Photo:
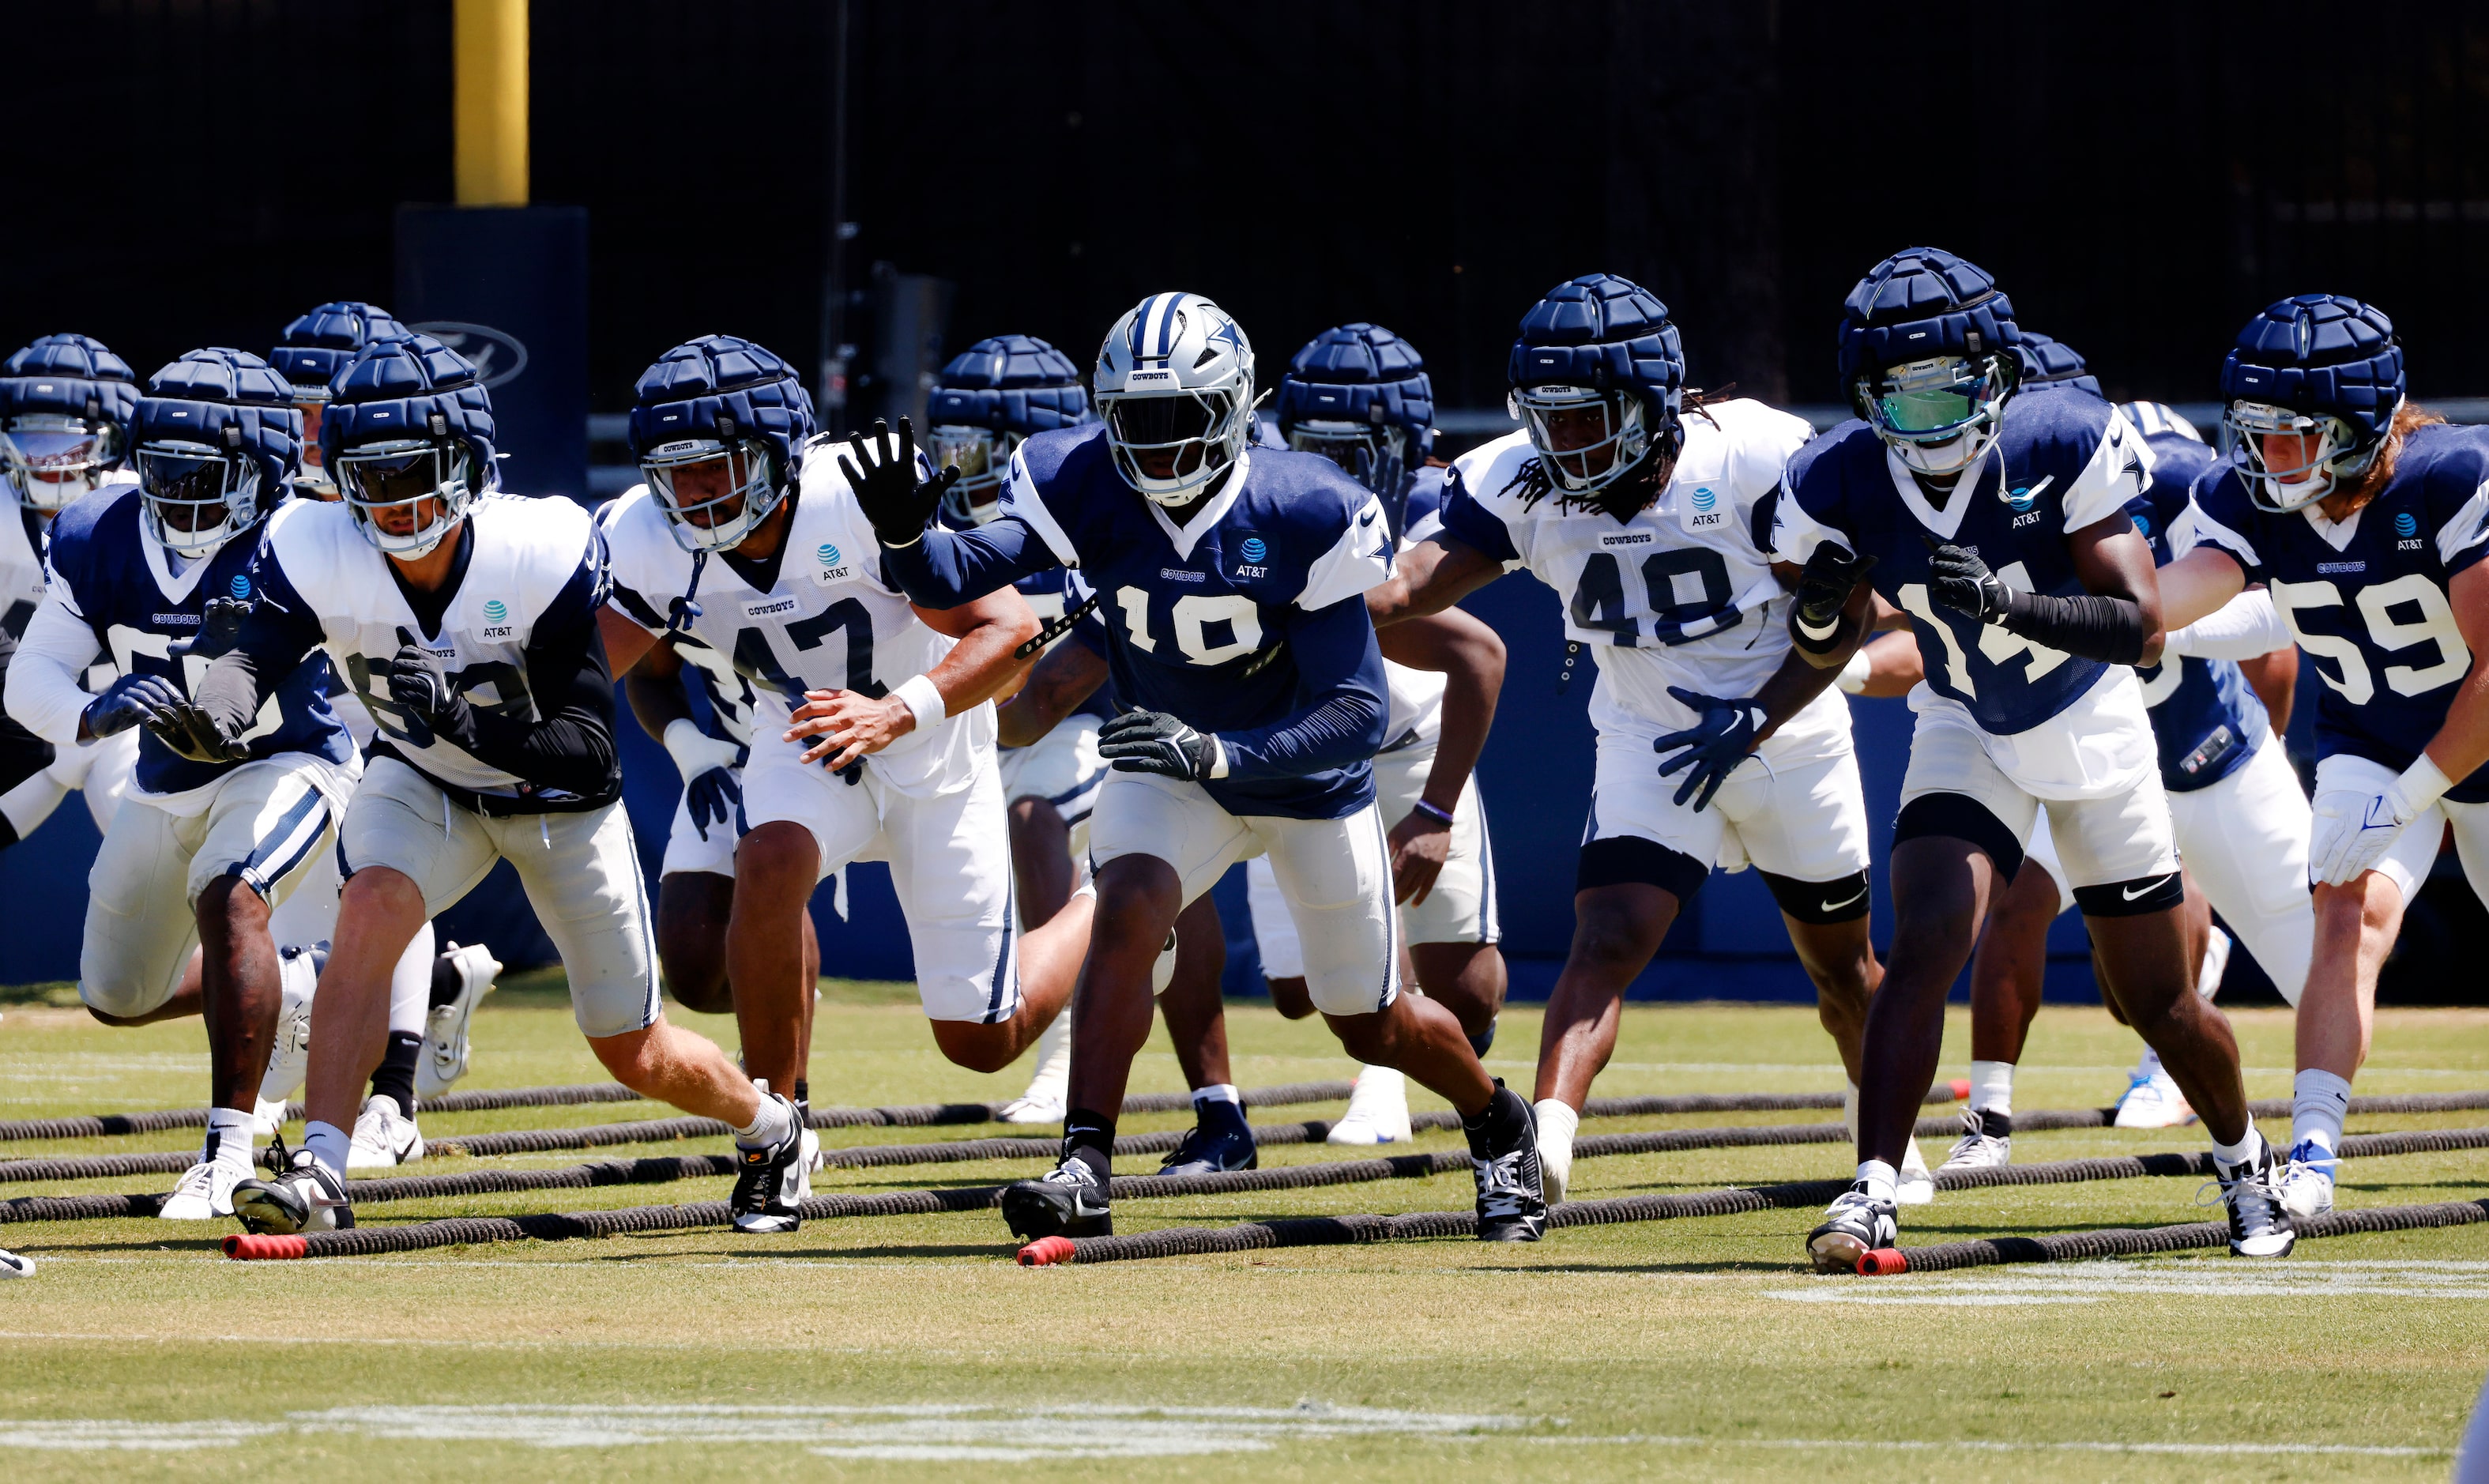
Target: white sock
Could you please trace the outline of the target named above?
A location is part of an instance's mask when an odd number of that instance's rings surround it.
[[[1968,1105],[1972,1111],[1994,1111],[2010,1117],[2012,1112],[2012,1094],[2016,1064],[2005,1061],[1973,1060]]]
[[[768,1094],[768,1082],[764,1079],[755,1079],[754,1087],[761,1096],[759,1108],[752,1125],[732,1130],[738,1146],[749,1149],[766,1149],[786,1138],[792,1118],[791,1108]]]
[[[392,1032],[421,1036],[426,1031],[436,939],[432,924],[426,921],[415,934],[391,971],[388,1028]]]
[[[1888,1202],[1897,1202],[1897,1176],[1893,1165],[1881,1160],[1870,1159],[1859,1162],[1854,1180],[1865,1184],[1869,1195],[1872,1199]]]
[[[306,1125],[303,1147],[309,1151],[316,1162],[337,1180],[344,1181],[351,1139],[349,1131],[324,1121],[312,1121]]]
[[[1547,1099],[1534,1103],[1533,1110],[1538,1127],[1538,1139],[1542,1148],[1554,1143],[1569,1151],[1578,1129],[1580,1113],[1558,1099]]]
[[[2297,1071],[2294,1081],[2292,1141],[2294,1148],[2300,1144],[2312,1142],[2320,1146],[2326,1156],[2331,1157],[2338,1148],[2352,1085],[2345,1079],[2326,1070],[2310,1069]]]
[[[252,1115],[248,1112],[217,1107],[209,1109],[209,1143],[214,1146],[215,1162],[238,1171],[246,1177],[252,1173]]]
[[[1190,1095],[1191,1100],[1196,1108],[1215,1102],[1225,1102],[1241,1106],[1241,1098],[1235,1085],[1222,1083],[1210,1085],[1192,1091]]]
[[[2157,1051],[2147,1044],[2136,1070],[2136,1074],[2147,1078],[2160,1075],[2163,1070],[2163,1065]]]
[[[2264,1142],[2251,1118],[2241,1139],[2236,1145],[2225,1145],[2215,1139],[2213,1146],[2214,1153],[2220,1162],[2233,1168],[2251,1163],[2262,1152]]]

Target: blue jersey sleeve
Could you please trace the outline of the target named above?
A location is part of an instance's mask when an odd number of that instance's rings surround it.
[[[1062,564],[1044,540],[1016,514],[1008,513],[968,532],[929,528],[918,542],[902,549],[884,549],[886,567],[894,581],[913,602],[930,609],[952,609]]]
[[[1312,703],[1270,726],[1218,733],[1229,779],[1242,782],[1295,777],[1350,766],[1373,756],[1384,740],[1388,710],[1385,671],[1361,595],[1311,612],[1289,608],[1286,638],[1301,678],[1301,695],[1310,697]]]
[[[1505,524],[1476,500],[1455,471],[1446,478],[1441,513],[1441,531],[1502,563],[1516,563],[1522,558]]]
[[[2258,515],[2244,481],[2234,467],[2222,463],[2208,467],[2192,487],[2189,508],[2183,518],[2187,525],[2186,539],[2192,545],[2208,545],[2222,551],[2239,563],[2248,584],[2269,582],[2272,575],[2253,539]]]

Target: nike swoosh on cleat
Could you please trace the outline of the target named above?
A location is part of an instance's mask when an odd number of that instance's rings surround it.
[[[2140,888],[2122,889],[2121,894],[2122,899],[2131,901],[2166,884],[2168,877],[2162,877],[2144,884]]]
[[[1822,903],[1819,910],[1829,912],[1856,902],[1867,895],[1868,888],[1862,887],[1860,891],[1849,898],[1837,901],[1827,900]]]

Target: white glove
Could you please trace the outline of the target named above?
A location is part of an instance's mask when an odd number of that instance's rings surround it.
[[[2404,829],[2435,803],[2452,785],[2425,754],[2381,791],[2337,790],[2319,794],[2314,803],[2310,861],[2311,880],[2322,884],[2346,885],[2377,866],[2399,839]]]
[[[708,736],[693,720],[678,718],[667,726],[662,743],[676,764],[681,777],[686,784],[716,768],[733,768],[740,765],[743,750],[733,742]]]

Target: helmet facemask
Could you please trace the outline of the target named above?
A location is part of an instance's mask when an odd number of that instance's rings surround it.
[[[22,503],[37,511],[57,511],[102,485],[104,475],[121,465],[127,432],[118,424],[100,419],[43,414],[24,414],[12,418],[0,433],[0,469]]]
[[[186,441],[168,440],[141,443],[135,451],[146,528],[162,546],[187,559],[210,556],[229,537],[248,528],[257,517],[260,470],[257,461],[240,452]]]
[[[1852,390],[1855,403],[1875,433],[1914,472],[1934,477],[1957,474],[1980,461],[2000,434],[2003,406],[2018,383],[2017,364],[2010,354],[1970,357],[1944,355],[1887,368],[1882,374],[1861,376]]]
[[[302,449],[294,486],[298,492],[319,500],[333,501],[340,498],[338,486],[327,470],[320,438],[325,410],[329,397],[326,387],[294,383],[292,407],[301,415],[303,434]]]
[[[1016,433],[975,425],[944,424],[933,426],[924,446],[934,469],[957,468],[961,474],[944,498],[943,514],[957,525],[983,526],[1000,514],[999,503],[1009,464],[1023,439]]]
[[[1644,396],[1631,392],[1572,385],[1551,385],[1514,388],[1508,396],[1508,411],[1525,424],[1540,464],[1558,489],[1575,499],[1605,490],[1640,468],[1655,444]]]
[[[473,499],[472,454],[464,440],[395,439],[362,444],[340,451],[334,475],[358,529],[378,550],[390,556],[411,560],[429,555],[454,530]]]
[[[1249,382],[1240,386],[1233,378],[1227,385],[1147,393],[1099,393],[1097,399],[1105,422],[1107,439],[1119,472],[1132,487],[1153,502],[1173,507],[1187,504],[1241,457],[1249,440]],[[1151,465],[1167,470],[1165,473],[1150,473]]]
[[[766,443],[753,438],[677,440],[657,446],[639,461],[653,499],[668,518],[670,531],[683,551],[728,551],[740,543],[785,499],[786,485]]]
[[[2286,513],[2310,506],[2365,474],[2385,442],[2383,435],[2362,440],[2359,428],[2339,416],[2301,414],[2275,405],[2238,400],[2227,404],[2222,414],[2221,444],[2225,457],[2238,469],[2255,505],[2273,513]]]

